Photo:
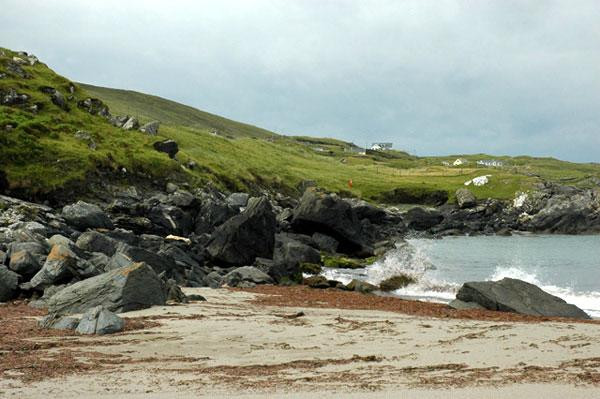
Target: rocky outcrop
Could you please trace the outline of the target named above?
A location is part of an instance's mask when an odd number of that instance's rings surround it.
[[[459,300],[468,303],[476,303],[490,310],[504,311],[536,316],[563,317],[582,319],[590,318],[585,312],[574,305],[568,303],[561,299],[546,292],[534,285],[518,279],[506,278],[498,281],[466,282],[460,289],[455,297]]]
[[[339,251],[346,253],[361,256],[372,256],[372,248],[365,242],[361,224],[351,205],[334,194],[326,194],[313,189],[307,189],[301,199],[299,205],[295,208],[291,226],[295,231],[306,234],[313,234],[317,232],[333,237],[339,242]]]
[[[272,257],[274,248],[276,221],[271,205],[266,197],[250,199],[247,209],[242,213],[233,217],[216,229],[207,250],[213,261],[229,265],[248,265],[253,263],[256,257]]]
[[[163,283],[151,267],[143,263],[136,263],[79,282],[65,288],[51,297],[48,302],[48,309],[49,313],[58,315],[80,313],[96,306],[103,305],[106,309],[116,312],[122,312],[141,309],[156,305],[164,305],[166,301]]]

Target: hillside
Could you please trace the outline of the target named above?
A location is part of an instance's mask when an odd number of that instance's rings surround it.
[[[253,137],[264,138],[276,136],[276,134],[264,129],[225,118],[202,111],[192,107],[159,97],[133,91],[100,87],[81,83],[77,83],[90,95],[101,99],[109,105],[110,109],[119,114],[136,115],[143,123],[152,120],[158,120],[165,124],[183,126],[198,129],[208,129],[226,137],[234,138],[241,137]]]
[[[512,199],[517,191],[527,191],[537,182],[549,180],[578,185],[596,184],[600,176],[600,166],[596,164],[576,164],[548,158],[515,157],[496,157],[483,154],[465,156],[417,157],[399,151],[359,153],[353,144],[334,139],[307,137],[288,137],[214,115],[158,97],[135,92],[72,83],[39,62],[29,63],[27,56],[3,49],[0,55],[0,92],[3,102],[0,106],[0,190],[27,198],[51,196],[55,192],[68,189],[85,190],[95,181],[126,185],[144,180],[162,184],[168,180],[186,181],[193,186],[210,181],[222,189],[252,191],[266,188],[297,195],[296,184],[309,178],[328,190],[375,201],[391,202],[424,202],[438,191],[447,192],[450,196],[467,181],[482,175],[491,175],[489,184],[479,187],[469,186],[478,198]],[[112,116],[132,115],[144,122],[157,119],[161,124],[157,137],[135,131],[125,131],[110,124],[108,118],[79,105],[90,97],[100,99]],[[179,151],[175,160],[153,149],[153,144],[167,137],[178,142]],[[488,167],[475,164],[479,159],[495,159],[504,161],[502,167]],[[458,157],[469,161],[461,166],[448,166]],[[24,63],[15,63],[13,57],[21,58]]]

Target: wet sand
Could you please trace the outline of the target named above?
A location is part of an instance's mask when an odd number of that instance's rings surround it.
[[[128,331],[111,336],[85,337],[69,333],[39,331],[35,326],[36,311],[25,312],[25,307],[5,308],[1,315],[0,397],[15,398],[81,397],[92,398],[119,397],[143,398],[220,397],[334,397],[369,398],[405,397],[416,398],[480,398],[491,397],[600,398],[600,326],[597,322],[583,323],[570,320],[548,320],[487,312],[456,312],[439,305],[335,291],[310,290],[304,287],[261,287],[253,290],[191,289],[185,292],[203,294],[209,301],[160,307],[124,314],[128,319]]]

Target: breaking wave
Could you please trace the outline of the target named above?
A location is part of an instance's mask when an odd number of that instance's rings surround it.
[[[465,281],[460,281],[442,265],[435,265],[430,256],[432,247],[436,244],[436,240],[410,240],[397,244],[396,248],[390,251],[380,260],[364,269],[353,270],[341,269],[325,269],[323,275],[329,279],[335,279],[346,284],[353,279],[359,279],[377,285],[382,281],[395,275],[404,274],[413,277],[417,282],[406,287],[395,291],[389,294],[403,298],[446,303],[454,299],[457,291]],[[511,265],[497,266],[488,272],[484,280],[499,280],[505,277],[516,278],[537,285],[545,291],[579,307],[595,318],[600,318],[600,292],[593,291],[589,292],[577,291],[566,284],[554,285],[540,279],[535,269],[527,270],[514,259]],[[445,269],[440,274],[439,269]],[[470,266],[465,264],[465,269]]]

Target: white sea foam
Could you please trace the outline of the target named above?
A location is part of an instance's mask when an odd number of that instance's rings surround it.
[[[323,274],[328,278],[347,283],[356,278],[377,285],[387,278],[400,274],[410,275],[418,282],[390,293],[397,296],[435,302],[448,302],[455,298],[456,292],[465,281],[458,281],[458,277],[452,277],[453,273],[437,273],[435,266],[430,258],[431,249],[438,241],[430,240],[410,240],[399,244],[394,250],[389,252],[379,261],[364,269],[347,270],[341,269],[325,269]],[[551,284],[539,278],[536,266],[525,266],[516,256],[509,261],[510,265],[497,267],[483,280],[499,280],[505,277],[515,278],[535,284],[545,291],[579,307],[595,318],[600,318],[600,292],[583,292],[577,291],[565,284],[557,285]]]

